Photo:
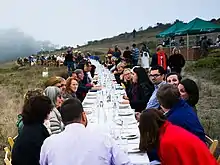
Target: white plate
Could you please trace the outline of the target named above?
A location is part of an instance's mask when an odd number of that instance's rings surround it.
[[[83,105],[90,104],[94,104],[95,102],[95,100],[93,99],[87,99],[83,101]]]
[[[140,151],[140,149],[138,148],[132,148],[134,149],[130,149],[129,148],[128,153],[139,153]]]
[[[137,139],[139,137],[135,134],[124,134],[124,136],[123,134],[121,138],[124,139],[130,140]]]
[[[98,94],[95,92],[89,92],[88,91],[87,96],[96,96]]]
[[[119,117],[120,116],[129,116],[134,114],[134,112],[129,109],[124,110],[124,109],[118,112]]]
[[[119,104],[119,107],[120,109],[129,108],[130,104]]]
[[[123,119],[125,125],[128,125],[137,124],[137,121],[135,120],[127,119]],[[115,123],[118,125],[122,125],[122,120],[121,119],[117,119],[116,121],[115,119]]]
[[[85,97],[87,98],[85,99],[96,99],[98,97],[96,95],[90,96],[89,95]]]

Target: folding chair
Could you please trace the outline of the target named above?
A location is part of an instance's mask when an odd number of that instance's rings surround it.
[[[206,142],[210,145],[209,148],[209,149],[212,155],[213,153],[214,155],[214,151],[215,152],[218,145],[218,140],[214,140],[210,138],[210,137],[206,135],[205,138],[206,138]]]

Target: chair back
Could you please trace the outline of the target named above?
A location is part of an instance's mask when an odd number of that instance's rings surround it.
[[[210,145],[209,148],[210,151],[212,155],[214,154],[218,145],[218,140],[214,140],[210,138],[210,137],[206,135],[205,138],[206,138],[206,142]]]
[[[4,148],[5,152],[5,156],[4,159],[5,165],[12,165],[11,162],[11,152],[9,148],[7,147]]]

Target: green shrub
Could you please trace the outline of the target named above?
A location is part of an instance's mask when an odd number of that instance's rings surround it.
[[[201,59],[200,59],[196,62],[195,63],[193,66],[196,68],[208,68],[213,69],[218,67],[219,65],[220,67],[220,57],[209,57]]]

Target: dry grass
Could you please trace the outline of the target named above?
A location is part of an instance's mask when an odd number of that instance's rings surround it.
[[[14,71],[10,69],[0,69],[0,98],[1,102],[0,107],[1,111],[0,122],[0,150],[3,151],[4,146],[7,144],[6,139],[9,136],[15,136],[17,133],[16,120],[17,122],[17,115],[21,110],[23,103],[23,97],[25,92],[29,89],[37,88],[38,87],[42,87],[45,80],[45,78],[42,78],[41,74],[43,70],[43,68],[39,66],[36,67],[28,68],[18,71]],[[49,74],[51,75],[55,75],[63,71],[65,71],[65,68],[49,68]],[[2,164],[1,160],[2,160],[0,157],[0,164]],[[4,154],[0,154],[1,158]]]
[[[20,111],[23,103],[23,96],[26,91],[30,89],[38,87],[42,87],[45,80],[41,75],[43,68],[40,66],[35,66],[37,67],[28,68],[18,71],[12,70],[8,68],[0,69],[0,96],[1,102],[0,107],[1,111],[0,122],[0,147],[1,151],[3,151],[3,147],[7,144],[6,139],[9,136],[15,136],[17,133],[16,123],[17,119],[17,115]],[[212,138],[216,138],[220,140],[220,105],[220,84],[214,84],[208,80],[198,71],[193,73],[187,72],[185,76],[193,79],[197,82],[200,89],[200,100],[198,106],[198,114],[201,121],[206,131]],[[56,75],[61,72],[65,71],[65,68],[49,68],[49,72],[50,76]],[[3,156],[3,152],[0,154],[1,158]],[[0,164],[2,164],[1,159],[0,157]]]

